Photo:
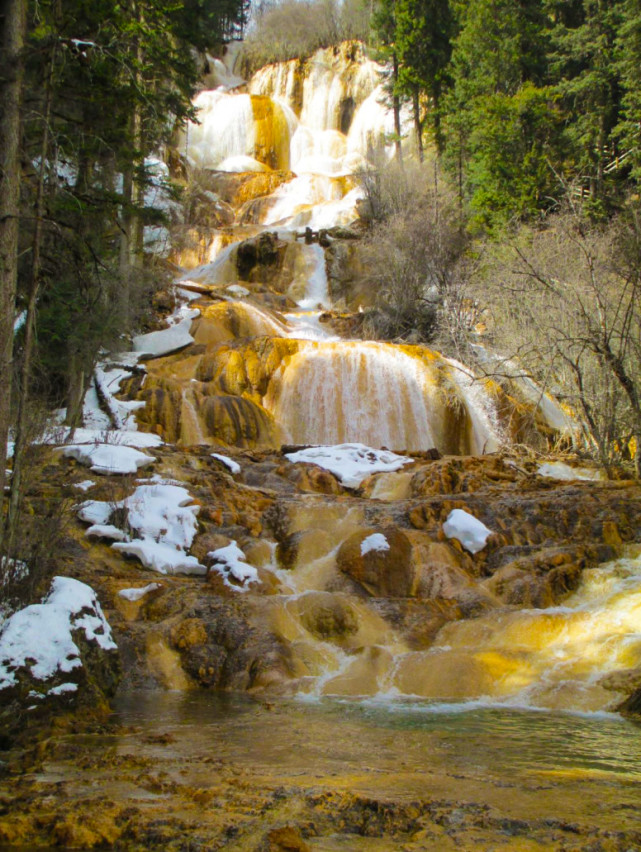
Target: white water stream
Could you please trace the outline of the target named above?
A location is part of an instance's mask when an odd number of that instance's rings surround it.
[[[295,232],[303,227],[328,228],[353,222],[362,192],[351,176],[376,152],[385,151],[392,115],[381,103],[379,68],[367,60],[321,50],[303,73],[295,61],[263,69],[249,82],[249,94],[218,89],[198,95],[200,125],[190,125],[184,141],[186,154],[199,166],[228,172],[291,169],[294,174],[270,193],[252,202],[252,223],[267,230],[278,227],[278,238],[286,244],[287,293],[300,307],[278,317],[244,299],[235,304],[237,334],[289,338],[298,342],[274,369],[261,403],[280,426],[284,441],[300,444],[336,444],[353,442],[411,452],[436,447],[446,452],[480,454],[496,451],[504,441],[494,400],[466,366],[419,347],[338,339],[321,319],[323,310],[331,307],[324,251],[319,244],[305,245]],[[333,590],[337,583],[336,550],[358,523],[349,515],[330,512],[317,529],[319,507],[311,503],[299,534],[305,534],[304,558],[292,570],[282,571],[273,560],[270,566],[280,584],[280,592],[271,599],[274,632],[290,645],[300,671],[299,690],[310,695],[374,696],[387,702],[409,697],[435,702],[459,702],[598,711],[609,707],[614,698],[602,682],[606,675],[641,664],[641,559],[631,557],[585,572],[583,585],[563,606],[542,610],[503,611],[447,625],[428,650],[414,651],[364,602]],[[211,252],[211,263],[185,273],[185,278],[214,287],[237,284],[236,257],[239,243],[227,234]],[[322,607],[339,611],[357,625],[347,639],[322,639],[308,630],[309,615]],[[371,494],[384,500],[408,492],[410,474],[388,474]],[[542,414],[558,426],[560,408],[550,400]],[[199,423],[191,396],[183,398],[186,413]],[[208,342],[206,323],[196,334],[197,342]]]

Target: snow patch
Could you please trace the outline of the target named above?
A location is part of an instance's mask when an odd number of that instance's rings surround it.
[[[232,474],[237,474],[241,472],[241,467],[238,463],[226,456],[212,452],[211,456],[216,459],[220,461],[230,470]]]
[[[122,553],[137,557],[145,567],[165,575],[180,573],[184,574],[203,575],[207,573],[207,569],[199,563],[196,557],[187,554],[182,550],[176,549],[173,545],[148,539],[137,539],[130,542],[116,542],[112,547]]]
[[[76,692],[78,688],[78,685],[74,683],[68,682],[69,683],[64,683],[49,690],[47,694],[48,696],[52,696],[61,695],[69,693]]]
[[[493,533],[482,522],[464,510],[455,509],[450,512],[446,521],[443,525],[443,531],[448,538],[455,538],[461,543],[463,547],[473,554],[477,553],[485,547],[488,537]]]
[[[56,446],[62,446],[66,444],[80,445],[89,444],[108,444],[114,446],[127,446],[141,448],[150,448],[162,445],[163,441],[157,434],[124,430],[115,430],[88,428],[80,428],[72,429],[68,427],[63,427],[52,430],[45,436],[44,443]]]
[[[129,447],[111,444],[96,444],[92,445],[73,445],[62,448],[63,456],[73,458],[85,465],[89,466],[93,472],[101,474],[127,474],[136,473],[138,469],[153,463],[156,459],[143,453],[136,449]]]
[[[210,570],[220,573],[226,585],[236,591],[242,592],[247,591],[248,585],[258,581],[258,573],[256,568],[248,564],[244,553],[237,545],[236,541],[232,541],[228,546],[209,552],[208,555],[214,562]],[[236,583],[230,582],[235,579]]]
[[[591,468],[574,467],[562,462],[548,462],[541,465],[536,471],[539,476],[565,481],[579,480],[594,481],[604,480],[605,476],[604,472],[600,470]]]
[[[135,602],[141,599],[150,592],[162,587],[161,583],[150,583],[143,587],[139,588],[131,588],[123,589],[118,592],[119,596],[131,602]]]
[[[194,338],[190,334],[192,320],[200,314],[200,310],[183,307],[169,319],[174,322],[169,328],[133,337],[133,349],[141,355],[157,357],[171,353],[187,346],[194,342]]]
[[[377,472],[384,472],[395,471],[412,462],[412,458],[399,455],[387,450],[377,450],[359,443],[352,443],[332,446],[322,446],[305,449],[294,453],[289,453],[285,455],[291,462],[302,462],[317,465],[331,472],[337,476],[345,487],[352,488],[358,487],[367,476]]]
[[[13,614],[6,622],[0,636],[0,691],[18,683],[15,673],[18,669],[28,669],[33,678],[44,681],[61,672],[68,673],[82,666],[79,650],[73,639],[73,631],[83,630],[87,642],[95,642],[103,651],[116,650],[110,629],[94,592],[89,586],[74,579],[55,576],[49,593],[42,603],[29,606]]]
[[[206,574],[206,568],[200,564],[196,558],[187,554],[197,531],[196,518],[200,507],[192,505],[193,499],[185,488],[161,480],[139,485],[131,495],[123,500],[111,503],[100,501],[87,501],[79,507],[78,515],[80,519],[92,525],[86,533],[109,534],[105,537],[115,538],[114,529],[122,539],[112,545],[113,549],[125,554],[137,557],[144,566],[163,574]],[[110,523],[117,510],[125,519],[121,528],[116,527]]]
[[[10,580],[14,582],[27,578],[29,572],[28,565],[25,561],[19,560],[5,556],[0,557],[0,588]]]
[[[15,317],[13,328],[14,334],[15,336],[24,325],[25,325],[27,317],[27,311],[23,310]]]
[[[115,526],[110,524],[94,524],[85,531],[85,536],[101,538],[116,541],[124,541],[128,539],[128,537],[126,533]]]
[[[382,552],[391,550],[389,543],[384,535],[380,533],[375,533],[365,538],[361,543],[360,552],[362,557],[363,556],[372,551]]]
[[[84,492],[88,490],[96,484],[93,480],[85,480],[81,482],[74,484],[74,487]]]

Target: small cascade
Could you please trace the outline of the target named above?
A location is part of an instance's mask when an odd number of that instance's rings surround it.
[[[411,652],[397,658],[392,683],[398,693],[445,701],[477,700],[514,706],[531,706],[551,709],[595,711],[606,709],[616,703],[616,694],[607,685],[607,678],[618,672],[633,669],[641,664],[641,557],[618,560],[584,572],[582,587],[561,606],[546,609],[505,612],[450,624],[441,630],[433,647],[423,652]]]
[[[193,332],[193,336],[196,343],[202,343],[209,346],[227,341],[260,337],[278,337],[287,335],[288,327],[284,324],[275,319],[273,315],[258,307],[244,302],[233,301],[216,303],[205,309],[196,323]]]
[[[188,160],[199,167],[231,172],[266,171],[271,168],[280,169],[289,169],[290,136],[296,123],[296,117],[284,106],[266,97],[243,94],[230,94],[221,89],[203,91],[195,99],[194,104],[199,112],[199,124],[190,123],[183,140],[183,149]]]
[[[467,408],[465,397],[450,379],[445,362],[437,360],[433,353],[419,348],[410,354],[395,346],[371,342],[320,342],[301,345],[298,352],[273,376],[264,404],[296,444],[335,444],[358,441],[377,447],[384,446],[392,449],[423,450],[436,447],[445,452],[474,452],[478,444],[499,440],[492,432],[486,414],[476,406]]]
[[[181,401],[180,419],[181,427],[181,443],[188,445],[195,445],[208,443],[205,436],[198,416],[194,394],[192,390],[188,389],[182,392]]]
[[[345,43],[336,50],[331,48],[317,51],[305,64],[297,61],[267,66],[256,73],[248,86],[252,93],[266,95],[287,106],[299,117],[299,126],[292,140],[292,168],[298,173],[309,170],[329,174],[349,173],[364,166],[367,158],[375,151],[386,151],[389,134],[393,129],[393,117],[385,105],[385,96],[381,83],[382,67],[365,57],[362,46],[355,43]]]
[[[501,445],[505,443],[495,407],[482,382],[466,367],[453,359],[446,359],[451,368],[451,376],[461,392],[470,416],[471,425],[470,444],[470,452],[474,455],[480,455],[497,451]]]

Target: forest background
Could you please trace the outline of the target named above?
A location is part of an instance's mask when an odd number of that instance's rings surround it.
[[[0,525],[0,555],[23,558],[27,537],[20,523],[29,448],[46,418],[41,412],[64,407],[68,425],[79,423],[82,399],[101,351],[144,322],[153,292],[166,280],[167,270],[144,251],[143,227],[164,222],[164,212],[145,202],[145,190],[153,179],[148,158],[170,148],[175,129],[195,117],[191,103],[202,69],[202,55],[246,34],[243,62],[245,74],[266,63],[310,55],[314,50],[357,37],[386,68],[386,94],[395,116],[395,162],[376,164],[361,177],[367,200],[368,233],[362,242],[363,268],[377,299],[363,321],[363,335],[436,344],[490,376],[521,370],[581,414],[584,444],[606,466],[638,460],[641,432],[641,238],[638,183],[641,176],[641,0],[286,0],[258,5],[251,14],[247,0],[125,0],[5,0],[0,13],[0,494],[5,491],[6,446],[10,432],[16,447],[5,510]],[[403,140],[402,111],[411,114],[412,140]],[[167,187],[180,198],[180,181]]]

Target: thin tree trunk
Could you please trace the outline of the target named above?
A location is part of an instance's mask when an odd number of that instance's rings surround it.
[[[38,182],[35,207],[35,221],[32,248],[32,261],[19,392],[15,429],[15,445],[8,513],[6,527],[6,549],[11,555],[15,544],[18,524],[24,457],[28,441],[27,428],[27,416],[35,326],[35,318],[40,285],[41,267],[41,254],[44,210],[45,178],[48,166],[49,144],[50,135],[49,130],[53,89],[53,79],[56,52],[54,47],[51,54],[45,89],[45,99]]]
[[[422,134],[423,126],[420,116],[420,111],[419,90],[417,86],[413,90],[413,104],[414,122],[417,148],[419,160],[422,164],[424,160],[424,154]]]
[[[0,510],[3,502],[8,437],[11,415],[11,391],[13,367],[13,331],[17,277],[20,188],[21,107],[24,72],[24,50],[27,22],[27,0],[3,0],[0,6],[0,378]],[[0,553],[3,549],[3,525],[0,512]]]
[[[122,308],[125,327],[128,323],[131,293],[131,281],[134,268],[142,261],[143,229],[136,208],[142,205],[144,193],[140,178],[136,173],[136,167],[141,165],[140,161],[142,149],[142,127],[140,107],[134,99],[133,110],[129,120],[132,149],[132,157],[123,172],[123,196],[122,233],[119,250],[119,267],[123,285],[122,290]],[[134,60],[132,71],[134,85],[137,89],[140,84],[140,67],[142,55],[139,37],[137,33],[134,38],[133,50]],[[144,23],[141,10],[135,1],[132,5],[132,13],[140,25]]]
[[[131,248],[133,240],[133,216],[132,212],[133,194],[133,165],[129,165],[123,172],[123,186],[122,190],[123,200],[121,219],[121,232],[119,250],[119,269],[122,291],[122,307],[125,318],[127,317],[130,296],[129,291],[131,272]]]
[[[392,53],[393,69],[393,81],[394,85],[393,96],[393,108],[395,139],[395,154],[400,164],[402,161],[401,135],[400,102],[400,98],[396,91],[399,73],[399,65],[396,53]]]

